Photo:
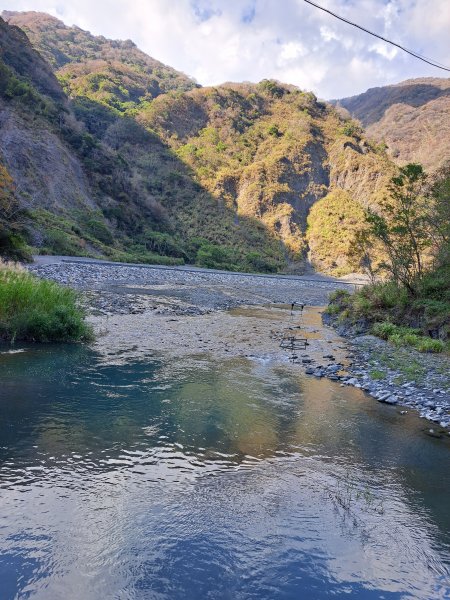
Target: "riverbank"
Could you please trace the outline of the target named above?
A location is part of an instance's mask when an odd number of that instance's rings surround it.
[[[443,435],[450,427],[449,359],[445,356],[423,355],[412,350],[398,351],[387,343],[371,336],[362,336],[346,341],[332,329],[321,325],[321,309],[327,302],[329,293],[338,288],[351,287],[342,282],[328,278],[276,277],[209,271],[78,262],[61,262],[30,267],[37,275],[76,287],[84,292],[91,322],[98,335],[93,347],[110,360],[122,361],[123,357],[136,358],[154,353],[169,353],[173,360],[190,355],[210,354],[217,358],[244,357],[259,361],[273,361],[291,365],[312,377],[324,378],[362,389],[380,401],[417,410],[421,415],[437,424],[431,427],[430,435]],[[280,338],[297,326],[296,334],[306,338],[308,343],[304,350],[292,351],[280,349]],[[302,313],[297,307],[302,303],[309,307]],[[297,302],[296,308],[291,312],[291,302]]]

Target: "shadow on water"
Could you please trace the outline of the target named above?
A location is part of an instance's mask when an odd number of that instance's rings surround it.
[[[0,349],[0,490],[0,527],[2,531],[0,571],[4,597],[57,598],[276,598],[322,598],[351,592],[360,598],[443,598],[448,594],[449,524],[449,457],[447,444],[421,435],[422,421],[370,400],[359,390],[346,389],[331,381],[306,379],[290,368],[257,360],[235,359],[219,362],[200,355],[172,363],[158,355],[137,362],[115,361],[82,346],[29,346],[11,354],[7,348]]]

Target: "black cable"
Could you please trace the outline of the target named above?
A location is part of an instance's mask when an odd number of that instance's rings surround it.
[[[303,0],[313,6],[323,11],[328,13],[334,17],[365,32],[385,42],[397,47],[402,50],[418,59],[431,65],[437,68],[450,72],[450,68],[439,64],[410,50],[369,30],[357,24],[346,19],[323,7],[316,4],[310,0]]]

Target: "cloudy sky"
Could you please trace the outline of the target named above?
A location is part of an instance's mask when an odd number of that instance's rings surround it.
[[[190,75],[203,85],[213,85],[228,81],[258,81],[264,78],[274,78],[313,91],[322,98],[330,99],[359,93],[371,87],[393,83],[409,78],[425,76],[448,77],[450,73],[432,67],[336,19],[301,0],[0,0],[0,9],[44,11],[58,17],[70,25],[75,24],[94,33],[112,38],[131,39],[148,54]],[[314,0],[319,4],[420,54],[450,67],[450,0]]]

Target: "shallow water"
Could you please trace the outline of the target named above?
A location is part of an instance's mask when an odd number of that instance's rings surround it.
[[[0,598],[67,599],[321,599],[352,594],[356,598],[450,598],[449,443],[424,436],[425,422],[410,414],[401,416],[395,407],[381,405],[357,390],[301,376],[295,366],[281,366],[269,361],[238,359],[214,361],[202,354],[175,362],[158,355],[130,363],[125,355],[103,356],[85,348],[69,346],[22,347],[23,353],[0,349]]]

